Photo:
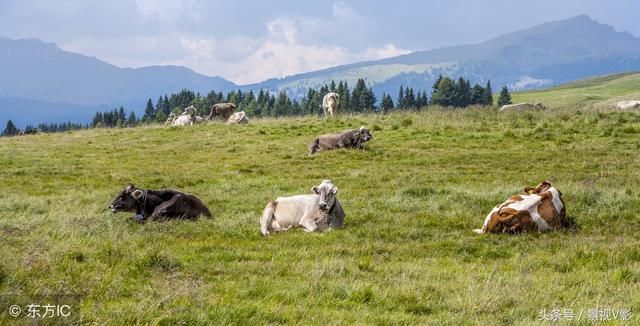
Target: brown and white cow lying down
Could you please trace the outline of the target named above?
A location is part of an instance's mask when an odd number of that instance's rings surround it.
[[[204,203],[196,196],[173,190],[146,190],[137,188],[133,184],[129,184],[121,191],[109,207],[113,213],[130,211],[136,213],[134,219],[139,222],[146,219],[151,220],[162,218],[177,218],[192,219],[203,215],[211,218],[211,213]]]
[[[562,194],[547,181],[544,181],[536,187],[529,187],[525,188],[524,193],[513,196],[499,206],[494,207],[492,211],[488,214],[484,222],[482,229],[476,229],[473,231],[480,234],[487,233],[511,233],[534,232],[534,231],[543,232],[572,226],[566,215],[564,203],[562,199]]]
[[[322,150],[329,150],[341,148],[353,148],[364,149],[364,143],[372,139],[372,136],[367,128],[363,126],[357,130],[347,130],[340,133],[325,134],[318,137],[309,145],[309,155],[313,154]]]
[[[309,232],[320,231],[330,228],[337,228],[343,226],[345,214],[336,196],[338,189],[330,180],[323,180],[320,185],[312,187],[313,194],[292,196],[290,197],[279,197],[274,201],[268,203],[264,210],[260,220],[261,232],[265,236],[273,232],[285,231],[292,227],[303,227],[305,231]]]

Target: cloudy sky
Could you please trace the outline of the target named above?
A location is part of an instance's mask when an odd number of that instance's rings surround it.
[[[54,42],[66,50],[96,57],[122,67],[135,67],[166,64],[183,65],[206,75],[217,75],[242,84],[359,61],[393,56],[416,50],[480,42],[503,33],[525,28],[544,22],[586,14],[599,21],[640,36],[640,26],[637,16],[640,11],[640,0],[541,0],[537,1],[489,0],[482,1],[440,0],[425,1],[415,0],[378,1],[374,0],[318,0],[312,1],[290,0],[254,1],[236,0],[65,0],[0,0],[0,36],[12,38],[36,37],[48,42]]]

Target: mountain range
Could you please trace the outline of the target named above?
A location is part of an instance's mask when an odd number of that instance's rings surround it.
[[[99,109],[109,109],[120,105],[140,113],[147,99],[178,91],[184,88],[205,94],[212,90],[227,92],[234,89],[253,90],[265,89],[275,92],[284,90],[295,97],[305,94],[308,87],[318,87],[333,80],[345,80],[353,87],[358,78],[364,78],[379,97],[383,92],[395,95],[401,85],[410,86],[417,90],[429,90],[439,74],[469,79],[473,83],[484,83],[490,79],[495,89],[506,84],[512,90],[546,87],[590,76],[635,70],[640,70],[640,40],[629,33],[617,31],[611,26],[597,22],[584,14],[569,19],[541,24],[524,30],[508,33],[478,44],[456,46],[426,51],[419,51],[386,59],[356,63],[280,78],[276,78],[249,85],[237,85],[220,77],[209,77],[180,66],[154,66],[134,69],[118,67],[95,58],[65,51],[53,44],[34,39],[13,40],[0,37],[0,125],[10,118],[19,126],[26,123],[70,121],[86,122]]]

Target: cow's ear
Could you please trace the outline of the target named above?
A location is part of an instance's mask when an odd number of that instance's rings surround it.
[[[132,192],[132,197],[136,199],[136,200],[141,198],[143,194],[143,191],[139,189],[136,189],[136,190]]]
[[[136,187],[135,188],[134,184],[131,183],[129,184],[125,187],[125,191],[129,192],[133,191]]]
[[[334,186],[332,190],[332,192],[334,195],[337,194],[338,190],[338,188]]]
[[[318,188],[317,186],[313,186],[311,189],[312,192],[316,194],[318,194]]]
[[[530,193],[536,189],[533,187],[526,187],[525,189],[524,187],[524,192],[528,194],[532,194]]]

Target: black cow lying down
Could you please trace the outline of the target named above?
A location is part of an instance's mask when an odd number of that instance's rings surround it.
[[[355,130],[347,130],[339,133],[325,134],[318,137],[308,146],[310,155],[323,150],[331,150],[341,148],[351,148],[364,149],[364,143],[372,139],[373,138],[368,129],[363,126],[359,129]]]
[[[147,219],[152,220],[163,218],[177,218],[192,219],[203,215],[208,217],[212,216],[211,212],[199,198],[190,194],[183,193],[178,191],[165,189],[161,190],[146,190],[137,188],[133,184],[129,184],[121,191],[109,207],[113,213],[131,211],[137,213],[133,218],[140,222]]]

